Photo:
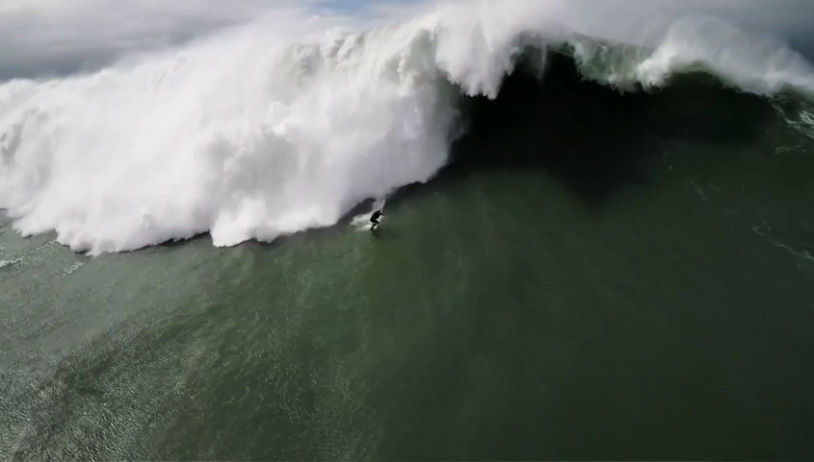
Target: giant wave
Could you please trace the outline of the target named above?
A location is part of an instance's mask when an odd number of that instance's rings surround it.
[[[703,72],[735,90],[767,97],[811,98],[814,93],[814,70],[804,57],[771,37],[753,33],[717,19],[683,16],[672,19],[653,43],[623,43],[578,23],[564,1],[502,0],[435,4],[406,19],[367,23],[336,19],[297,18],[302,27],[284,27],[272,16],[165,51],[128,56],[96,72],[46,79],[19,79],[0,84],[0,204],[23,236],[54,231],[60,243],[91,254],[126,251],[210,232],[215,246],[230,246],[252,239],[267,241],[302,230],[334,225],[358,203],[386,195],[408,184],[427,182],[448,162],[451,144],[467,129],[463,102],[470,97],[498,98],[503,84],[521,63],[544,81],[553,54],[569,56],[584,78],[623,92],[643,92],[667,86],[679,74]],[[806,112],[801,109],[796,122],[808,130]]]

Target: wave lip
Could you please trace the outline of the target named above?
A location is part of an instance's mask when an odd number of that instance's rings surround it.
[[[44,81],[18,80],[0,85],[0,204],[15,221],[15,229],[25,235],[56,231],[59,243],[93,254],[124,251],[209,232],[216,246],[229,246],[251,239],[266,241],[304,229],[333,225],[356,204],[371,197],[382,197],[401,186],[429,180],[447,161],[449,146],[459,132],[458,100],[462,94],[496,98],[505,77],[513,72],[520,56],[539,49],[537,65],[542,72],[549,51],[569,46],[585,77],[623,89],[666,85],[673,74],[702,70],[741,90],[766,95],[789,91],[814,96],[814,71],[802,56],[776,42],[712,20],[676,19],[654,46],[633,46],[605,40],[578,26],[567,1],[509,1],[453,3],[432,7],[412,19],[369,28],[341,20],[325,34],[316,33],[322,22],[297,35],[276,33],[272,18],[175,49],[132,58],[95,73]]]
[[[772,95],[785,91],[795,91],[814,96],[814,70],[802,56],[768,37],[756,37],[719,21],[695,21],[678,21],[671,27],[665,39],[651,56],[639,65],[636,77],[640,82],[651,85],[661,85],[669,75],[701,67],[714,74],[733,86],[748,92],[764,95]]]

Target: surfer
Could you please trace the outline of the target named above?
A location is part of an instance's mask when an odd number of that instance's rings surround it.
[[[381,210],[377,210],[375,211],[374,211],[370,218],[370,222],[372,223],[371,227],[371,231],[375,230],[378,225],[380,224],[379,219],[383,214]]]

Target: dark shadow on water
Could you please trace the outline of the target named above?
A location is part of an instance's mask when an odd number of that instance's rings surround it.
[[[507,170],[522,172],[537,172],[554,178],[589,207],[600,207],[623,189],[645,186],[655,181],[663,168],[662,156],[665,143],[671,141],[731,147],[749,145],[775,112],[765,99],[724,88],[718,80],[706,75],[692,74],[673,79],[665,88],[653,91],[622,92],[581,78],[571,58],[554,53],[549,59],[547,70],[542,80],[521,68],[506,80],[498,96],[494,101],[483,97],[465,98],[460,107],[468,124],[468,133],[453,144],[450,163],[428,185],[412,185],[401,190],[389,203],[395,206],[407,197],[447,187],[462,179],[492,171]]]
[[[399,238],[400,234],[401,234],[398,228],[394,226],[387,226],[383,225],[376,229],[372,231],[368,231],[372,238],[376,240],[385,240]]]

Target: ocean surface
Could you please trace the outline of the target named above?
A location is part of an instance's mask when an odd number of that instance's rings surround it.
[[[796,26],[814,23],[814,7],[792,0],[770,12],[765,2],[656,3],[529,1],[425,4],[363,13],[276,8],[149,50],[120,49],[78,68],[44,53],[9,57],[0,69],[0,202],[6,216],[0,219],[0,460],[810,460],[814,455],[814,125],[814,38]],[[383,224],[374,234],[364,226],[375,201],[385,202]]]

